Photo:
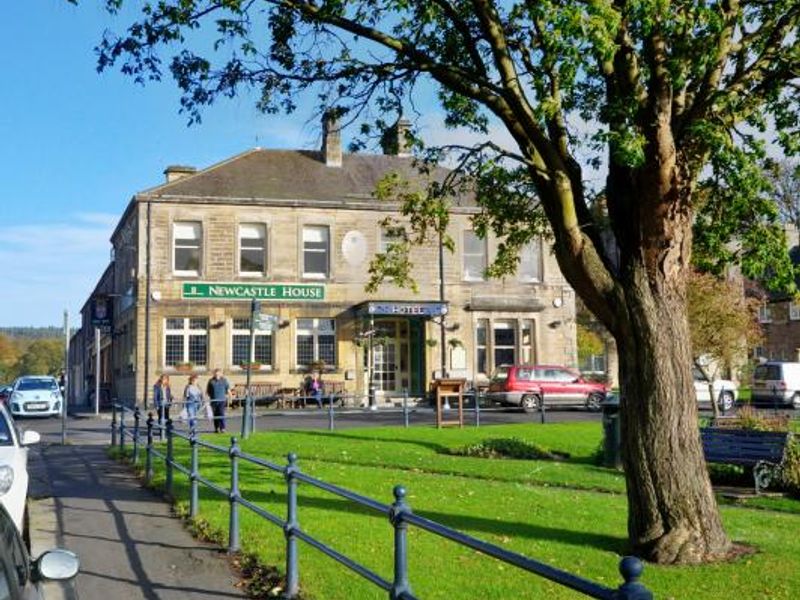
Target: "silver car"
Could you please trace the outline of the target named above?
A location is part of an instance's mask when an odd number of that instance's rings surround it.
[[[36,560],[31,560],[22,537],[4,507],[0,504],[0,598],[15,600],[39,600],[43,599],[39,583],[46,580],[67,580],[73,578],[79,570],[79,561],[77,555],[65,550],[53,550],[42,553]]]
[[[56,416],[61,414],[63,400],[57,380],[50,376],[23,376],[16,379],[13,384],[13,388],[8,402],[12,415],[16,417],[41,416]]]

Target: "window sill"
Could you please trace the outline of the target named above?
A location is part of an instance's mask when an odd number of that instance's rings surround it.
[[[296,367],[289,370],[289,374],[309,374],[317,369],[310,369],[306,367]],[[342,374],[343,371],[337,367],[327,367],[321,371],[325,374]]]

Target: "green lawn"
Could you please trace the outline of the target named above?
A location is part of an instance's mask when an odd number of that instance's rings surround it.
[[[299,454],[302,471],[391,504],[394,484],[406,485],[410,507],[417,513],[484,539],[610,586],[618,585],[617,562],[625,549],[626,509],[623,477],[617,472],[595,466],[591,460],[601,440],[600,426],[595,423],[491,426],[478,429],[383,428],[332,433],[313,431],[259,433],[243,443],[243,451],[283,463],[288,450]],[[647,567],[643,579],[658,598],[728,598],[734,589],[738,600],[750,598],[790,599],[800,597],[800,513],[800,502],[782,499],[779,511],[737,506],[722,507],[725,525],[732,538],[757,546],[759,553],[734,563],[702,567]],[[494,560],[413,528],[410,533],[412,589],[419,598],[575,598],[580,596]],[[313,488],[301,485],[299,519],[303,529],[392,580],[392,529],[386,518]],[[386,595],[315,550],[300,543],[300,581],[305,596],[315,599],[385,599]],[[572,456],[564,462],[497,460],[451,456],[445,451],[496,437],[516,437]],[[281,530],[241,508],[243,550],[258,556],[263,563],[284,568],[284,539]],[[285,483],[280,476],[240,463],[242,496],[277,514],[285,517]],[[211,529],[227,535],[228,501],[203,490],[200,510]],[[228,486],[227,458],[202,450],[200,459],[202,475]],[[188,497],[187,478],[175,472],[176,495],[180,498]],[[175,455],[188,465],[188,452],[184,442],[177,442]],[[219,444],[227,438],[208,436]],[[155,483],[164,481],[160,469]]]

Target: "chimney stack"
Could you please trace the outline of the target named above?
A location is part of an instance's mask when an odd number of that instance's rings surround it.
[[[166,183],[170,183],[189,176],[195,174],[197,170],[195,167],[178,165],[170,165],[163,171],[166,178]]]
[[[406,136],[411,127],[411,122],[401,117],[390,129],[386,131],[383,137],[382,144],[384,154],[402,157],[407,157],[411,156],[410,147]]]
[[[341,167],[343,158],[341,144],[341,138],[338,118],[334,112],[329,110],[324,113],[322,125],[323,132],[322,146],[321,150],[326,166],[331,167]]]

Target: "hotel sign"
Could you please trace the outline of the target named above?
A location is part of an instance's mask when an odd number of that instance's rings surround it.
[[[370,302],[367,306],[367,313],[371,315],[421,316],[426,317],[441,316],[447,314],[448,310],[446,303],[425,302],[421,303],[401,302],[384,303],[378,302]]]
[[[182,289],[182,299],[191,299],[234,300],[287,301],[321,301],[325,299],[325,285],[313,284],[247,284],[225,283],[198,283],[184,282]]]

